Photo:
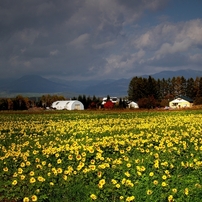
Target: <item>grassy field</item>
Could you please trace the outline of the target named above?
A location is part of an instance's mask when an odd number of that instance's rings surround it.
[[[0,113],[0,201],[21,201],[26,202],[30,201],[59,202],[86,202],[90,201],[107,202],[123,201],[154,202],[175,201],[182,202],[191,201],[195,202],[201,201],[202,189],[202,110],[161,111],[88,111],[36,112],[14,112]]]

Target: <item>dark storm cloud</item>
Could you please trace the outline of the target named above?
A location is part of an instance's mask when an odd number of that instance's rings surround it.
[[[201,64],[200,55],[201,57],[202,35],[202,23],[201,18],[177,22],[168,22],[169,16],[164,17],[165,21],[161,20],[161,22],[153,21],[158,17],[162,19],[162,15],[157,17],[158,12],[162,12],[169,7],[169,3],[174,0],[135,0],[131,1],[113,0],[47,0],[18,0],[14,1],[10,0],[0,0],[0,73],[1,77],[20,76],[27,74],[37,73],[43,76],[54,76],[72,79],[103,78],[115,78],[130,77],[132,72],[137,72],[144,75],[147,71],[155,72],[160,69],[171,68],[181,68],[183,64],[187,67],[193,63],[197,69]]]

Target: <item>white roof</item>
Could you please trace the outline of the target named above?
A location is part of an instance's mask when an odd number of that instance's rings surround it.
[[[79,101],[77,100],[62,100],[60,101],[56,101],[52,103],[51,107],[59,110],[67,109],[68,110],[72,110],[76,109],[79,110],[83,110],[84,108],[83,104]]]
[[[185,100],[180,98],[178,98],[176,99],[170,102],[174,103],[178,103],[187,102],[189,102]]]

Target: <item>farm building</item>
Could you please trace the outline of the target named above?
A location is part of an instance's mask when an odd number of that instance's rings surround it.
[[[120,100],[116,97],[110,97],[110,101],[114,104],[118,103],[119,101]],[[107,101],[107,97],[104,97],[102,101],[102,105],[104,105]]]
[[[70,110],[84,110],[84,106],[80,101],[74,100],[64,100],[60,101],[56,101],[52,103],[51,108],[58,110],[65,110],[63,109]]]
[[[179,96],[179,97],[169,102],[169,107],[172,108],[181,108],[192,107],[193,103],[193,100],[187,97],[183,96]]]
[[[129,108],[139,108],[138,104],[135,102],[130,102],[128,105]]]

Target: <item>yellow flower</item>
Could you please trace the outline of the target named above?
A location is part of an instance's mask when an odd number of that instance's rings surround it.
[[[37,180],[33,177],[30,178],[30,183],[35,183],[36,181]]]
[[[120,184],[116,184],[116,188],[120,188]]]
[[[153,193],[152,190],[147,190],[147,195],[151,195]]]
[[[188,187],[187,189],[186,187],[184,191],[185,195],[188,195],[189,193]]]
[[[105,179],[101,179],[99,182],[99,184],[104,185],[105,183]]]
[[[156,181],[155,179],[153,182],[154,185],[157,185],[158,183],[157,179]]]
[[[154,176],[154,174],[155,173],[151,172],[149,174],[150,177]]]
[[[39,163],[41,161],[39,160],[41,159],[37,158],[36,157],[35,162]]]
[[[177,193],[177,189],[175,188],[173,188],[172,191],[173,193]]]
[[[83,151],[81,155],[84,157],[86,156],[86,153],[84,152]]]
[[[18,168],[18,174],[22,174],[23,170],[22,168]]]
[[[96,166],[94,165],[89,165],[89,167],[91,170],[95,170],[96,168]]]
[[[93,164],[95,164],[95,160],[93,159],[91,159],[90,163]]]
[[[26,166],[30,166],[31,165],[30,161],[27,161],[26,164]]]
[[[61,164],[62,160],[61,159],[57,159],[57,164]]]
[[[162,182],[162,186],[164,187],[168,185],[167,184],[166,182]]]
[[[124,154],[124,150],[120,150],[120,154]]]
[[[45,166],[46,165],[46,161],[42,161],[42,165]]]
[[[82,156],[81,155],[77,155],[76,158],[77,160],[81,160]]]
[[[102,176],[102,172],[99,171],[97,174],[98,177],[100,178]]]
[[[38,178],[38,181],[43,182],[46,180],[41,176],[38,176],[37,180]]]
[[[57,171],[58,173],[62,173],[63,169],[62,171],[62,168],[58,168]]]
[[[129,163],[127,163],[127,167],[130,168],[131,166],[131,164]]]
[[[124,196],[121,196],[119,197],[121,201],[122,200],[124,199]]]
[[[63,175],[63,179],[66,180],[67,180],[67,175]]]
[[[123,178],[121,182],[123,184],[125,184],[126,180],[126,178]]]
[[[34,174],[34,171],[32,171],[28,174],[31,176],[34,176],[35,172]]]
[[[164,174],[162,177],[163,180],[166,180],[167,178],[166,174],[165,176]]]
[[[38,196],[34,195],[31,197],[32,201],[35,201],[33,202],[37,201],[37,197]]]
[[[17,184],[17,180],[15,180],[12,182],[12,186],[13,184],[14,186]]]
[[[133,196],[129,196],[131,197],[127,197],[126,200],[128,202],[132,201],[136,198]]]
[[[20,177],[22,181],[23,180],[25,179],[25,175],[21,175]]]
[[[113,179],[111,180],[112,184],[115,184],[113,185],[117,184],[117,180]]]
[[[169,195],[168,198],[168,202],[172,202],[173,200],[173,195]]]
[[[91,194],[90,197],[91,199],[96,200],[97,198],[98,197],[94,194]]]
[[[4,168],[3,169],[4,172],[8,172],[8,168],[6,167]]]
[[[27,197],[26,196],[23,200],[23,202],[29,202],[29,198]]]
[[[127,177],[130,177],[130,173],[128,171],[124,173]]]
[[[21,167],[25,167],[25,163],[23,161],[20,165]]]

